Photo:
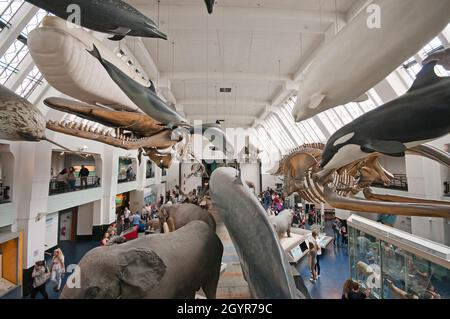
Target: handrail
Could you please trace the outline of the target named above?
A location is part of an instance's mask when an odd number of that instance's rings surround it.
[[[87,189],[101,187],[100,178],[96,176],[90,176],[86,178],[86,183],[82,183],[85,185],[82,185],[81,178],[77,178],[72,188],[66,181],[58,181],[57,178],[50,179],[49,196],[61,194],[76,191],[85,190]]]

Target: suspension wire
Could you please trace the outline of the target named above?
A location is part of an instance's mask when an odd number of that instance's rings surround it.
[[[157,20],[158,30],[160,27],[160,0],[158,0],[157,3],[158,3],[157,8]],[[156,63],[157,67],[159,67],[159,39],[156,39],[156,48],[157,52]],[[160,77],[160,73],[158,70],[157,75],[157,87],[159,87]]]
[[[338,14],[338,10],[337,1],[339,0],[335,0],[335,7],[336,23],[335,21],[336,25],[336,35],[339,31],[339,27]]]

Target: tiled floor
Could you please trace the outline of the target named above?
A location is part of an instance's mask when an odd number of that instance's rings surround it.
[[[65,262],[66,266],[78,264],[81,259],[87,252],[96,247],[99,246],[99,242],[79,241],[80,242],[70,241],[62,241],[59,245],[65,256]],[[51,282],[47,282],[47,291],[50,299],[58,299],[61,292],[55,292],[53,289],[54,284]],[[62,284],[63,288],[68,276],[67,275],[63,277]],[[43,298],[39,293],[35,299],[41,299]],[[50,266],[50,256],[47,262]],[[25,296],[24,299],[27,299],[31,296]]]
[[[331,242],[326,249],[322,249],[322,255],[320,259],[321,272],[321,276],[315,284],[313,284],[309,281],[310,273],[307,263],[307,256],[305,256],[297,266],[297,269],[301,275],[313,299],[340,299],[342,294],[342,287],[347,278],[350,277],[348,251],[347,246],[343,247],[337,247]],[[326,230],[327,236],[333,236],[331,224],[327,224]]]

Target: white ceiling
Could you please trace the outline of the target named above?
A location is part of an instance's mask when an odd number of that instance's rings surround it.
[[[183,110],[186,116],[193,120],[214,121],[218,119],[226,119],[225,127],[249,127],[272,106],[276,106],[297,89],[295,81],[297,72],[323,42],[325,32],[337,23],[343,25],[355,11],[368,1],[361,0],[218,0],[213,15],[208,15],[203,0],[160,0],[159,17],[160,29],[168,35],[169,41],[149,39],[143,39],[144,46],[153,58],[153,62],[140,59],[140,63],[144,69],[154,63],[159,71],[160,77],[168,80],[170,90],[177,102],[178,109]],[[158,23],[158,0],[130,0],[129,2]],[[231,87],[233,92],[227,94],[219,93],[220,87]],[[127,40],[128,49],[133,50],[133,40]]]

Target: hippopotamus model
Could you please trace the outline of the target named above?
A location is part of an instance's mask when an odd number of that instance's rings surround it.
[[[174,232],[167,234],[148,235],[124,244],[96,248],[87,253],[79,263],[79,277],[75,276],[76,272],[68,278],[68,283],[63,290],[61,295],[61,299],[193,299],[197,291],[202,288],[207,298],[215,298],[220,273],[223,245],[218,237],[207,224],[201,221],[194,221]],[[69,288],[73,286],[81,288]]]
[[[196,205],[187,203],[185,204],[163,205],[160,210],[160,220],[161,228],[166,222],[167,223],[171,232],[180,228],[195,220],[199,220],[203,221],[209,225],[212,230],[216,231],[216,223],[213,217],[208,211],[203,209]],[[161,229],[162,234],[164,232],[162,228]]]
[[[291,227],[294,214],[291,210],[284,210],[281,212],[275,217],[270,220],[280,240],[281,240],[287,232],[287,237],[291,237],[290,232]]]

